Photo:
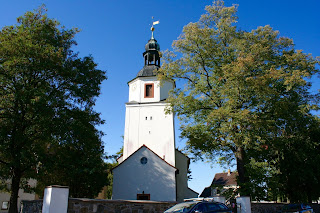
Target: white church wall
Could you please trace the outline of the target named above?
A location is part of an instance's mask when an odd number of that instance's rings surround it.
[[[138,104],[133,104],[127,105],[126,114],[126,119],[124,145],[124,160],[128,157],[135,151],[143,145],[145,145],[155,152],[158,155],[166,160],[171,165],[175,166],[175,154],[174,133],[173,114],[164,114],[165,107],[168,106],[164,103],[156,103],[152,104],[143,104],[143,108]]]
[[[150,200],[157,201],[176,201],[175,173],[176,169],[168,164],[148,149],[146,147],[142,147],[130,157],[128,158],[117,167],[113,171],[114,184],[113,187],[113,195],[112,199],[137,200],[137,194],[150,194]],[[147,163],[142,165],[140,161],[142,157],[147,157]]]
[[[141,78],[137,78],[130,82],[129,83],[129,102],[138,102],[142,103],[153,102],[158,102],[160,101],[168,98],[169,91],[174,87],[174,83],[169,81],[165,81],[161,86],[159,80],[157,80],[157,77],[145,77]],[[153,89],[154,93],[154,97],[152,98],[145,98],[145,85],[148,84],[153,84],[154,88]]]
[[[140,111],[140,107],[130,106],[127,105],[126,108],[125,128],[124,135],[124,143],[123,156],[123,160],[124,160],[140,147],[138,143],[139,139],[139,131]]]
[[[129,83],[129,102],[137,102],[141,103],[152,102],[156,102],[160,101],[160,84],[156,77],[155,76],[153,77],[145,77],[137,78]],[[153,84],[153,98],[145,98],[145,85],[148,84]]]
[[[141,80],[137,78],[135,79],[129,83],[129,102],[135,101],[136,102],[140,102],[140,95],[141,91],[140,91],[141,89],[140,84]]]
[[[172,114],[165,114],[164,112],[166,105],[159,105],[154,106],[144,107],[141,111],[141,117],[139,133],[139,138],[140,146],[144,144],[148,146],[152,150],[156,153],[162,158],[166,160],[171,165],[175,166],[175,158],[174,133],[173,118]]]

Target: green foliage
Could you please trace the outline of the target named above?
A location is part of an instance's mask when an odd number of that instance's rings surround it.
[[[319,167],[320,159],[319,155],[320,147],[320,123],[318,119],[312,116],[308,116],[306,115],[302,118],[295,115],[295,117],[287,121],[286,127],[281,129],[284,133],[280,136],[270,139],[270,149],[267,158],[273,168],[276,168],[276,173],[271,180],[270,188],[271,188],[274,196],[276,195],[281,198],[286,197],[292,202],[311,202],[318,199],[320,195],[319,191],[320,187],[320,171]]]
[[[195,156],[204,156],[215,161],[219,155],[222,162],[229,164],[236,162],[238,174],[238,181],[241,195],[253,195],[253,197],[261,197],[264,191],[258,189],[265,184],[262,174],[270,176],[278,171],[277,165],[270,165],[270,160],[275,161],[274,157],[269,159],[264,156],[271,150],[265,150],[266,145],[272,140],[284,137],[287,128],[291,128],[288,121],[295,118],[300,119],[303,115],[311,117],[310,111],[318,109],[317,101],[319,100],[318,94],[310,94],[311,83],[306,80],[320,71],[316,67],[318,61],[310,55],[294,49],[294,44],[292,40],[281,36],[269,26],[259,27],[248,32],[236,28],[237,16],[237,6],[226,7],[223,1],[217,0],[210,6],[205,7],[207,12],[195,23],[191,23],[184,27],[183,32],[179,39],[173,42],[174,52],[167,51],[164,57],[165,62],[159,72],[159,79],[174,79],[183,84],[182,88],[177,88],[172,91],[168,100],[171,105],[170,109],[176,113],[183,123],[181,127],[182,133],[181,137],[188,139],[187,146]],[[303,123],[302,128],[308,128],[308,123]]]
[[[101,141],[102,133],[96,130],[95,126],[103,123],[98,114],[91,109],[95,103],[95,99],[100,93],[100,83],[106,79],[105,72],[97,69],[97,65],[91,56],[82,58],[72,51],[71,47],[76,44],[74,37],[78,29],[66,29],[55,20],[47,17],[45,9],[41,8],[33,12],[28,12],[23,16],[18,18],[18,24],[4,27],[0,32],[0,145],[0,173],[2,177],[12,179],[10,212],[15,212],[17,192],[21,178],[40,178],[36,171],[46,167],[48,172],[62,168],[61,175],[71,175],[71,178],[77,176],[80,181],[73,184],[77,185],[81,181],[85,184],[91,181],[85,179],[102,173],[99,168],[103,171],[105,167],[101,159],[103,155],[103,147]],[[89,189],[83,194],[95,194],[94,190]],[[95,184],[100,187],[102,183],[100,179],[100,182],[90,183],[89,187]],[[65,176],[65,184],[72,182]],[[87,190],[81,184],[79,190]],[[48,159],[52,158],[58,161],[54,162]]]
[[[69,186],[70,191],[69,193],[70,197],[92,198],[96,197],[103,187],[109,184],[107,177],[108,175],[108,165],[103,160],[104,152],[100,137],[102,133],[96,130],[90,122],[99,122],[100,118],[97,114],[93,115],[84,111],[73,111],[71,118],[65,118],[65,124],[59,131],[60,136],[58,143],[53,143],[49,145],[45,158],[40,162],[46,162],[38,166],[38,174],[35,176],[38,177],[39,183],[38,191],[42,194],[43,190],[43,186],[54,185],[64,185]]]
[[[108,172],[109,170],[107,178],[108,182],[108,185],[106,185],[105,192],[105,196],[107,199],[111,199],[112,198],[113,182],[113,176],[112,169],[119,164],[116,162],[112,162],[114,163],[108,163]]]
[[[112,161],[110,162],[108,162],[108,177],[107,175],[108,183],[110,183],[106,186],[105,191],[105,196],[107,199],[111,199],[112,198],[113,182],[113,176],[112,169],[116,167],[118,164],[117,159],[123,155],[123,145],[118,152],[114,155],[108,156],[108,159]],[[123,140],[123,135],[122,138]]]

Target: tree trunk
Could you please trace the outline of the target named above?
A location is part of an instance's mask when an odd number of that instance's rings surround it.
[[[250,196],[250,190],[248,186],[249,180],[249,178],[248,178],[245,166],[246,155],[245,151],[242,147],[238,147],[236,153],[237,168],[238,174],[238,183],[240,187],[239,191],[241,196]]]
[[[13,173],[11,185],[11,191],[10,202],[9,209],[8,213],[18,213],[18,201],[17,203],[18,197],[20,182],[22,175],[21,171],[19,169],[15,168],[13,170]]]

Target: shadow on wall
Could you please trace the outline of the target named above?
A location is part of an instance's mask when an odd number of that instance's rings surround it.
[[[170,201],[175,201],[176,197],[175,172],[177,170],[162,159],[146,147],[142,147],[142,148],[128,158],[118,167],[116,171],[114,169],[114,177],[117,179],[114,179],[116,190],[114,193],[114,199],[137,199],[137,194],[150,194],[150,200],[156,200],[161,201],[165,200]],[[146,158],[146,162],[142,162],[142,158]]]

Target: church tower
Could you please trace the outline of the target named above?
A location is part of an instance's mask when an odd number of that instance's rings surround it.
[[[173,114],[165,114],[165,108],[168,104],[164,101],[168,98],[169,89],[170,90],[174,87],[174,83],[166,81],[160,85],[160,81],[157,79],[156,72],[160,67],[160,46],[154,38],[152,32],[152,37],[145,46],[145,52],[143,53],[144,63],[144,67],[138,72],[137,76],[128,83],[129,87],[129,101],[126,105],[125,132],[124,133],[124,144],[123,161],[143,145],[145,145],[170,164],[175,166],[175,152],[174,129],[174,118]]]
[[[126,104],[126,109],[124,139],[123,155],[118,160],[119,165],[113,169],[113,195],[112,199],[139,200],[170,201],[181,201],[185,198],[196,197],[197,193],[188,188],[187,181],[187,175],[190,159],[175,148],[174,121],[174,115],[171,113],[166,114],[165,110],[168,105],[165,100],[168,98],[170,90],[174,88],[175,84],[171,81],[160,82],[157,78],[156,73],[160,66],[160,46],[153,35],[154,27],[152,26],[152,36],[145,46],[145,52],[143,53],[144,65],[135,78],[128,82],[129,90],[129,100]]]

